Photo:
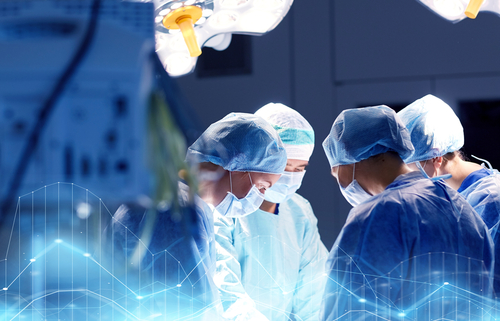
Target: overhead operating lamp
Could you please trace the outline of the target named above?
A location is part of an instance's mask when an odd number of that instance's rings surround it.
[[[175,77],[184,75],[193,71],[198,57],[201,53],[203,47],[209,47],[219,50],[224,50],[229,46],[232,34],[262,35],[274,29],[281,21],[288,12],[294,0],[154,0],[155,8],[156,50],[163,64],[170,75]]]
[[[450,21],[456,23],[468,17],[468,18],[475,19],[480,11],[489,11],[500,15],[500,0],[417,0],[434,12],[445,19]]]

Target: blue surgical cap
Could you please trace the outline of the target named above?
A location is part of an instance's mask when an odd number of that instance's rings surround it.
[[[220,166],[229,171],[244,171],[259,172],[275,174],[282,174],[286,166],[287,157],[286,152],[277,132],[270,124],[260,117],[252,114],[242,113],[230,113],[222,119],[212,124],[208,128],[188,149],[186,157],[186,162],[193,163],[209,162]]]
[[[464,143],[463,127],[451,107],[440,99],[432,95],[428,95],[417,100],[400,111],[398,115],[410,133],[412,142],[415,148],[414,154],[404,159],[405,163],[410,163],[427,160],[436,157],[442,156],[446,154],[460,149]]]
[[[372,156],[391,151],[398,153],[402,159],[410,156],[414,150],[411,142],[409,133],[395,112],[387,106],[381,106],[360,108],[344,110],[337,118],[333,124],[330,133],[323,142],[323,146],[331,167],[356,163]]]

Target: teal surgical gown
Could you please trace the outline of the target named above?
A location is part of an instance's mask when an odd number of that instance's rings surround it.
[[[220,291],[225,314],[228,319],[249,320],[318,320],[320,303],[325,281],[324,268],[328,253],[320,238],[317,227],[317,220],[308,201],[298,194],[294,194],[291,198],[279,205],[278,215],[259,210],[243,218],[227,218],[216,214],[214,219],[216,235],[217,266],[214,280]]]
[[[328,278],[322,304],[321,320],[456,320],[462,319],[481,320],[487,317],[485,311],[491,310],[489,305],[493,256],[493,244],[486,225],[462,197],[442,181],[434,181],[424,178],[420,172],[412,172],[400,176],[381,193],[352,209],[343,228],[330,253],[327,265]]]

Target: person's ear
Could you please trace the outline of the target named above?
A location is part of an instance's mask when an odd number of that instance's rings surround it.
[[[441,156],[437,157],[436,157],[432,159],[432,163],[434,167],[435,170],[439,170],[437,169],[441,168],[443,161],[443,157]]]
[[[440,157],[436,157],[432,159],[433,170],[435,174],[435,176],[439,176],[443,174],[442,173],[443,157],[441,155]]]

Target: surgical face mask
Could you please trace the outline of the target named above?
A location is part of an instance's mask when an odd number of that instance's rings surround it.
[[[285,201],[289,198],[300,188],[303,178],[305,174],[305,170],[301,172],[284,172],[281,176],[279,180],[270,188],[265,192],[265,200],[274,203],[281,203]]]
[[[252,182],[250,174],[248,172],[252,186],[250,190],[244,198],[238,199],[232,192],[232,184],[231,171],[230,173],[230,184],[231,192],[228,192],[226,196],[219,205],[218,204],[215,208],[221,215],[229,217],[242,217],[252,213],[258,210],[264,200],[264,194],[262,194]]]
[[[355,165],[354,163],[353,174],[353,179],[351,183],[345,188],[338,182],[341,192],[347,201],[354,207],[362,203],[373,196],[368,193],[362,188],[354,177],[355,169]]]

